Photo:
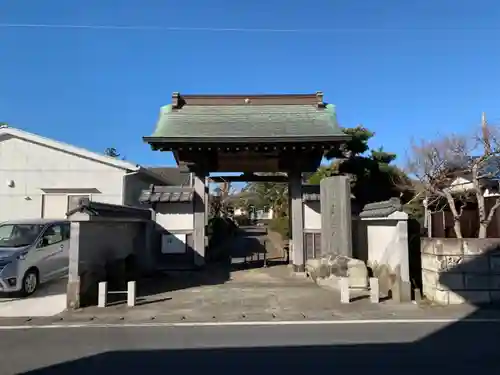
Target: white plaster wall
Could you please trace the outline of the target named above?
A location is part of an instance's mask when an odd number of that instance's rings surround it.
[[[42,213],[42,201],[43,189],[95,189],[100,192],[92,194],[92,200],[108,203],[121,204],[124,170],[84,158],[13,137],[7,136],[0,139],[0,222],[11,219],[24,218],[40,218]],[[15,181],[13,187],[6,186],[9,180]]]
[[[234,216],[242,216],[246,214],[246,211],[240,208],[236,208],[234,211]]]
[[[194,228],[194,224],[193,203],[162,203],[157,205],[156,212],[156,222],[165,229],[171,231],[192,231]]]
[[[388,218],[386,219],[378,219],[362,220],[366,224],[367,232],[368,256],[368,265],[387,265],[394,271],[399,265],[401,276],[403,281],[409,281],[409,268],[407,234],[407,220],[397,220]]]
[[[320,202],[314,202],[304,202],[304,229],[315,230],[321,230],[321,215]]]

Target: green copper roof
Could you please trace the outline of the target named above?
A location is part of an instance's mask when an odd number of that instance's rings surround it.
[[[152,137],[168,138],[172,140],[191,138],[219,138],[272,137],[289,138],[298,137],[345,136],[337,124],[335,105],[328,104],[323,108],[311,105],[253,105],[191,106],[187,105],[181,109],[173,109],[171,104],[161,108],[159,119]]]

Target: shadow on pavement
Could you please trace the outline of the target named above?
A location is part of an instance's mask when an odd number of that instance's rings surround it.
[[[408,374],[442,374],[446,371],[455,375],[470,374],[472,370],[478,373],[499,373],[498,348],[493,337],[500,333],[500,325],[482,326],[481,331],[472,323],[457,323],[430,336],[412,343],[300,346],[234,348],[115,351],[107,352],[27,372],[25,374],[41,375],[107,373],[130,374],[140,372],[148,374],[178,371],[188,374],[195,374],[195,371],[217,371],[224,374],[238,373],[251,374],[280,373],[295,374],[306,373],[312,370],[329,373],[340,373],[347,370],[355,370],[377,374],[393,375]],[[489,340],[485,342],[484,330],[490,332]]]

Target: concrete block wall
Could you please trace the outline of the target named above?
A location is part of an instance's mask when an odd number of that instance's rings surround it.
[[[128,277],[132,276],[131,272],[139,274],[150,272],[154,266],[154,256],[152,252],[152,247],[148,245],[147,231],[151,230],[148,222],[134,221],[106,221],[71,221],[70,258],[68,288],[68,308],[76,308],[87,305],[91,305],[97,302],[97,286],[100,281],[108,281],[111,287],[115,288],[126,281]],[[128,264],[128,260],[133,260],[134,264]]]
[[[500,301],[500,238],[479,239],[475,238],[460,239],[450,238],[421,238],[422,277],[423,283],[423,293],[425,297],[435,302],[445,305],[467,303],[480,304]]]

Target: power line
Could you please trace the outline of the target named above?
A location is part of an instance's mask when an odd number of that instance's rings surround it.
[[[339,28],[317,29],[287,29],[265,28],[229,28],[207,27],[186,27],[164,26],[128,25],[109,25],[69,24],[31,24],[9,23],[0,23],[0,28],[17,28],[76,29],[99,30],[108,30],[153,31],[163,31],[180,32],[184,31],[203,32],[229,32],[252,33],[314,33],[319,34],[345,32],[404,31],[434,31],[445,30],[449,31],[458,30],[495,30],[499,28],[487,28],[483,27],[477,28],[457,28],[411,27],[399,27],[393,28],[389,27],[375,28]]]
[[[79,29],[102,30],[124,30],[147,31],[186,31],[209,32],[245,32],[268,33],[316,33],[335,32],[335,29],[283,29],[261,28],[226,28],[204,27],[180,27],[158,26],[130,25],[92,25],[60,24],[5,24],[0,24],[0,28],[39,28],[62,29]]]

